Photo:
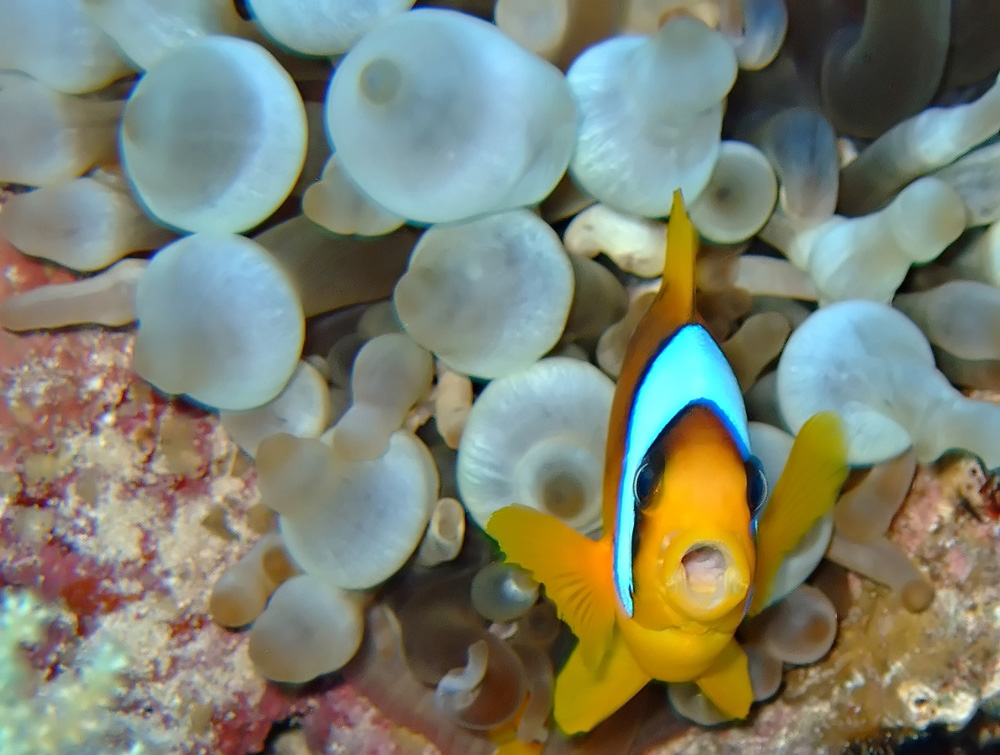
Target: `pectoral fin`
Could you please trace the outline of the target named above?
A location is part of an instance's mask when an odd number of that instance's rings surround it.
[[[583,657],[580,646],[572,653],[555,681],[553,717],[560,728],[565,734],[575,734],[589,731],[624,705],[650,681],[651,677],[640,669],[619,633],[615,632],[603,664],[596,670]]]
[[[795,440],[784,470],[759,519],[757,531],[757,559],[753,598],[748,614],[754,615],[766,607],[774,578],[783,560],[817,521],[832,509],[848,473],[847,450],[842,421],[834,412],[821,412],[810,418],[801,428]]]
[[[745,653],[735,640],[730,641],[706,672],[695,681],[702,693],[725,714],[734,718],[745,718],[753,701],[753,693],[748,671],[748,662]]]
[[[577,532],[559,520],[529,507],[514,505],[498,510],[489,520],[486,530],[498,542],[508,561],[519,565],[532,573],[533,577],[544,585],[548,596],[555,604],[561,617],[579,639],[581,651],[588,664],[595,669],[601,665],[611,640],[615,617],[615,600],[611,562],[611,538],[594,541]]]

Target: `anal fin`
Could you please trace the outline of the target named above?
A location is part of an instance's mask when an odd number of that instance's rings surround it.
[[[611,640],[615,617],[615,598],[612,574],[610,538],[593,541],[551,516],[526,506],[512,505],[499,510],[489,520],[486,530],[498,542],[508,561],[529,570],[535,579],[544,585],[548,596],[555,604],[561,617],[579,639],[584,658],[591,667],[596,668],[601,665]]]

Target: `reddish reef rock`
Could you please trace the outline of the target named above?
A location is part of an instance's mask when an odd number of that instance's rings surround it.
[[[81,647],[111,640],[126,652],[133,664],[122,686],[120,713],[124,723],[158,752],[242,755],[261,750],[273,723],[300,713],[343,722],[342,727],[391,732],[394,727],[344,687],[308,697],[263,682],[247,658],[245,635],[219,629],[207,616],[208,594],[220,572],[258,537],[246,522],[246,512],[258,498],[252,470],[220,428],[215,416],[157,395],[129,369],[130,333],[85,328],[54,333],[17,336],[0,330],[0,551],[0,586],[30,587],[63,611],[36,666],[66,663]],[[24,258],[0,239],[0,297],[48,282],[70,280],[69,275]],[[317,721],[315,727],[328,740],[332,730]]]
[[[246,514],[258,498],[253,471],[211,415],[158,395],[129,371],[130,333],[85,328],[54,333],[17,336],[0,331],[0,534],[0,585],[30,587],[63,611],[49,635],[49,645],[31,656],[41,673],[50,673],[89,643],[114,641],[133,659],[117,711],[122,723],[164,752],[241,755],[262,750],[273,723],[295,716],[303,731],[275,746],[274,752],[433,753],[433,746],[396,726],[336,679],[295,691],[263,682],[247,658],[245,635],[217,628],[206,615],[209,590],[222,570],[257,539]],[[891,534],[933,582],[937,596],[928,612],[909,614],[887,590],[852,576],[851,600],[833,651],[818,665],[789,672],[780,698],[755,710],[747,725],[711,730],[671,724],[669,738],[652,747],[658,753],[833,752],[888,728],[904,732],[939,723],[958,728],[968,722],[983,700],[1000,693],[1000,560],[995,556],[1000,532],[995,486],[973,461],[956,460],[920,472]],[[51,281],[69,280],[68,274],[23,258],[0,240],[0,296]]]

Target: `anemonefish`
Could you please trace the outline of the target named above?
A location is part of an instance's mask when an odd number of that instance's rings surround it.
[[[765,483],[759,463],[750,452],[745,404],[730,366],[694,310],[694,261],[698,240],[677,192],[668,225],[666,257],[661,287],[630,340],[612,404],[603,478],[603,535],[594,541],[541,511],[514,504],[497,511],[486,528],[510,561],[526,568],[542,584],[579,642],[556,679],[553,716],[558,726],[568,734],[588,731],[618,709],[650,681],[694,681],[707,698],[733,719],[746,717],[753,699],[746,657],[733,635],[744,617],[767,606],[771,583],[782,561],[814,523],[831,508],[847,474],[846,448],[839,417],[829,412],[816,415],[801,428],[783,474],[765,506]]]

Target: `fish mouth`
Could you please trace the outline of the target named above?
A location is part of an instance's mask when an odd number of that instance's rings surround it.
[[[689,592],[699,595],[710,596],[715,594],[722,588],[728,563],[726,558],[719,548],[712,545],[697,545],[690,549],[682,556],[681,561],[686,586]]]
[[[720,544],[703,542],[694,544],[686,550],[680,560],[676,582],[681,589],[688,607],[696,613],[708,612],[713,613],[720,609],[728,609],[734,598],[738,596],[741,585],[736,585],[734,563],[728,548]]]

